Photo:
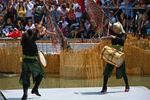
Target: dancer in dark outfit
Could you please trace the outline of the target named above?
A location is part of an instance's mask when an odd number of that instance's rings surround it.
[[[35,44],[36,40],[37,40],[43,37],[44,35],[45,34],[38,36],[37,35],[39,31],[37,30],[35,30],[35,33],[33,30],[29,29],[26,34],[25,32],[22,37],[21,43],[23,52],[22,59],[23,63],[22,61],[22,71],[21,76],[19,82],[22,86],[23,84],[23,90],[24,94],[22,98],[22,100],[26,100],[27,98],[27,94],[28,88],[30,85],[30,79],[31,73],[33,78],[33,83],[35,83],[35,85],[31,92],[33,95],[34,93],[38,96],[41,96],[38,91],[38,87],[41,82],[42,79],[45,78],[45,74],[43,69],[41,65],[38,61],[37,59],[38,53],[38,51],[36,43]]]
[[[110,28],[110,33],[112,34],[108,37],[111,38],[111,42],[112,44],[111,46],[116,49],[123,52],[123,47],[125,42],[126,36],[125,31],[123,29],[122,24],[121,26],[120,22],[116,22],[118,23],[114,23],[113,28],[113,32]],[[125,92],[128,92],[129,90],[128,78],[127,78],[125,66],[125,60],[121,66],[116,68],[116,77],[117,79],[121,79],[123,77],[124,80],[126,85],[125,88]],[[104,75],[104,79],[103,88],[101,92],[107,92],[107,83],[108,79],[111,75],[114,68],[114,66],[108,63],[107,63],[105,67],[103,75]]]

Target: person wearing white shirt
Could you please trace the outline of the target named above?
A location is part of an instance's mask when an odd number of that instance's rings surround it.
[[[32,19],[33,13],[33,9],[34,5],[29,1],[31,0],[27,0],[27,2],[25,4],[27,10],[26,11],[26,22],[30,19]]]
[[[61,22],[62,24],[62,28],[64,28],[67,33],[67,28],[69,24],[66,20],[65,22],[65,17],[61,17],[61,21],[59,21],[58,24]]]
[[[73,8],[76,15],[76,22],[79,23],[81,19],[82,14],[81,11],[81,7],[78,3],[78,0],[74,0],[75,5],[74,3]]]
[[[33,24],[31,18],[30,20],[29,18],[28,23],[25,27],[25,31],[29,30],[30,29],[35,29],[35,25]]]
[[[64,16],[67,21],[68,17],[69,9],[67,9],[65,4],[63,4],[60,11],[60,17]]]
[[[14,0],[13,3],[12,7],[13,6],[17,11],[17,5],[18,7],[19,1],[18,0]]]

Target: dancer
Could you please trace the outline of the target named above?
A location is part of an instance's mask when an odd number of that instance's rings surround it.
[[[33,95],[34,93],[38,96],[41,96],[38,91],[38,87],[40,84],[43,78],[45,78],[45,74],[43,69],[41,65],[38,61],[37,59],[38,53],[38,51],[36,43],[35,44],[36,40],[37,40],[43,37],[44,35],[44,34],[37,37],[38,31],[37,29],[35,32],[31,29],[30,28],[27,32],[22,35],[21,43],[23,52],[22,59],[23,63],[22,61],[22,71],[19,82],[22,86],[23,84],[23,90],[24,94],[23,95],[22,100],[26,100],[27,98],[27,94],[28,88],[30,85],[30,75],[32,74],[33,81],[33,85],[35,83],[34,87],[31,92]]]
[[[108,37],[111,38],[111,42],[112,44],[111,46],[116,49],[120,51],[123,51],[123,47],[125,42],[126,36],[125,32],[120,22],[117,22],[113,24],[113,32],[110,28],[110,33],[112,34]],[[116,67],[116,79],[121,79],[123,76],[124,81],[126,85],[125,88],[125,92],[128,92],[130,88],[129,87],[128,79],[126,73],[125,64],[125,60],[122,65],[120,67]],[[104,70],[103,75],[104,75],[103,88],[101,92],[107,92],[107,83],[108,79],[111,75],[114,68],[114,66],[108,63],[107,63]],[[109,29],[112,25],[109,24],[108,28],[109,26]]]

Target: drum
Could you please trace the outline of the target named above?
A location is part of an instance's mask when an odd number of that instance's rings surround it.
[[[47,66],[47,62],[44,56],[44,53],[42,51],[38,51],[38,59],[42,66],[45,67]]]
[[[100,58],[104,60],[110,64],[111,64],[117,67],[120,67],[125,59],[125,57],[124,53],[118,50],[116,50],[116,49],[111,47],[105,46],[102,51],[100,55]]]
[[[38,51],[38,60],[44,68],[45,67],[47,66],[47,62],[44,56],[44,53],[42,51]],[[22,65],[22,57],[20,57],[20,62]]]

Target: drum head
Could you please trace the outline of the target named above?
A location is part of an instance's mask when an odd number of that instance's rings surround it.
[[[44,53],[42,51],[38,51],[39,60],[42,66],[45,67],[46,67],[47,63],[45,57],[44,58]]]

